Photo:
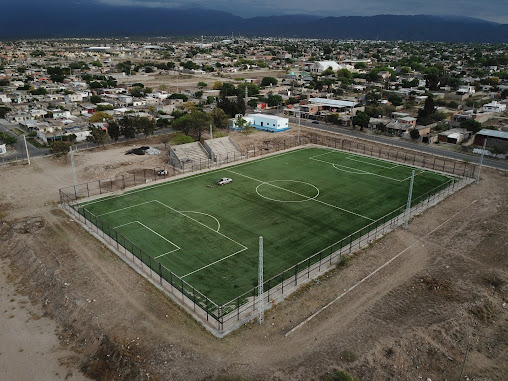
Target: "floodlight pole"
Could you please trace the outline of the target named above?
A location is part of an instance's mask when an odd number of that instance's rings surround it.
[[[414,180],[415,171],[413,169],[411,177],[410,186],[408,197],[407,204],[404,221],[404,227],[403,225],[404,230],[407,230],[409,217],[410,217],[411,203],[412,195]]]
[[[480,176],[484,155],[486,148],[487,138],[485,138],[479,163],[476,180],[476,184],[478,184],[480,180]]]
[[[210,151],[211,155],[212,165],[214,164],[213,142],[213,138],[212,123],[210,123]]]
[[[259,272],[258,295],[258,304],[259,320],[259,324],[264,324],[264,300],[263,296],[264,292],[263,287],[263,238],[261,235],[259,238]]]
[[[300,145],[300,134],[301,118],[301,112],[299,109],[298,114],[298,145]]]
[[[74,188],[76,197],[77,197],[77,179],[74,161],[74,152],[72,148],[72,146],[69,147],[70,151],[71,164],[73,177]]]
[[[26,152],[27,156],[28,165],[30,165],[30,159],[29,152],[27,147],[26,136],[24,133],[23,136],[25,147]]]

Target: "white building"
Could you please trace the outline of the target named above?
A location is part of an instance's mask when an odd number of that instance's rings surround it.
[[[83,100],[83,95],[80,93],[75,93],[71,94],[67,94],[64,96],[64,100],[66,104],[77,102],[82,102]]]
[[[259,130],[267,131],[272,132],[277,132],[284,131],[290,129],[289,124],[289,119],[273,115],[263,114],[249,114],[242,118],[247,121],[253,127]],[[231,120],[230,128],[236,129],[236,118]]]
[[[6,145],[7,144],[0,144],[0,155],[3,154],[5,154],[7,152]]]
[[[491,103],[485,104],[483,106],[482,110],[485,112],[491,112],[498,113],[506,111],[507,106],[504,104],[499,103],[496,101],[492,101]]]
[[[333,61],[318,61],[309,65],[309,71],[312,73],[321,73],[329,68],[330,68],[334,71],[336,71],[342,68],[337,62]]]

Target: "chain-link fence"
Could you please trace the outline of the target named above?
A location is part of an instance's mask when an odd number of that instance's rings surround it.
[[[301,285],[321,274],[341,262],[343,256],[365,247],[371,242],[403,223],[405,206],[397,209],[280,273],[264,282],[264,292],[262,296],[257,295],[257,286],[226,303],[219,305],[197,290],[125,237],[98,216],[94,215],[79,203],[80,199],[105,194],[162,179],[181,173],[172,166],[166,175],[159,176],[156,169],[150,170],[142,170],[138,175],[132,174],[60,189],[61,204],[78,220],[94,233],[98,235],[133,265],[158,284],[176,301],[183,306],[215,334],[221,337],[255,316],[261,299],[266,308],[293,292]],[[433,170],[456,174],[448,182],[414,199],[411,205],[411,215],[418,213],[435,204],[457,190],[472,182],[476,166],[469,163],[440,158],[420,157],[413,153],[372,146],[346,139],[324,137],[311,135],[302,137],[301,142],[307,144],[316,144]],[[226,157],[219,161],[219,166],[253,158],[297,146],[296,139],[287,139],[279,142],[267,142],[262,145],[247,151],[240,157]],[[183,170],[190,172],[208,168],[208,163]]]

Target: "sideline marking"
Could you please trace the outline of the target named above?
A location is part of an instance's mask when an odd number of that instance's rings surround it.
[[[177,245],[160,234],[142,223],[136,220],[114,227],[114,230],[123,226],[129,225],[133,223],[137,223],[161,238],[167,242],[168,242],[177,248],[160,255],[153,257],[155,259],[176,251],[180,250],[181,248]]]
[[[324,310],[328,308],[337,301],[363,283],[396,259],[408,250],[414,246],[421,243],[421,239],[426,237],[430,235],[459,214],[464,211],[472,205],[478,201],[474,199],[468,206],[457,212],[452,216],[439,225],[431,231],[421,237],[417,237],[417,242],[409,246],[396,255],[388,261],[382,265],[341,294],[317,311],[308,317],[292,329],[285,333],[285,337],[287,337],[295,331],[300,328],[311,320]]]
[[[225,257],[215,261],[200,268],[186,274],[181,277],[182,279],[197,272],[209,267],[220,262],[237,254],[247,249],[243,249],[241,250],[236,252]]]
[[[308,197],[299,193],[290,190],[285,188],[280,187],[269,182],[266,182],[234,171],[229,169],[224,169],[227,171],[250,179],[259,182],[263,184],[266,184],[271,186],[297,195],[304,198],[308,198]],[[337,206],[332,204],[327,203],[323,201],[314,198],[310,199],[317,202],[340,210],[360,217],[372,221],[376,221],[370,218],[359,214]]]

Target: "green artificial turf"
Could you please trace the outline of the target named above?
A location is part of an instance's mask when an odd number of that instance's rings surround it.
[[[257,286],[259,235],[264,237],[264,279],[269,279],[299,262],[356,232],[396,209],[406,205],[412,168],[390,162],[339,151],[319,148],[304,148],[276,155],[127,192],[120,196],[110,196],[83,204],[79,208],[95,215],[167,268],[219,305],[229,301]],[[413,199],[420,200],[444,187],[452,180],[445,175],[416,168]],[[233,183],[222,186],[214,185],[222,177],[233,178]]]

